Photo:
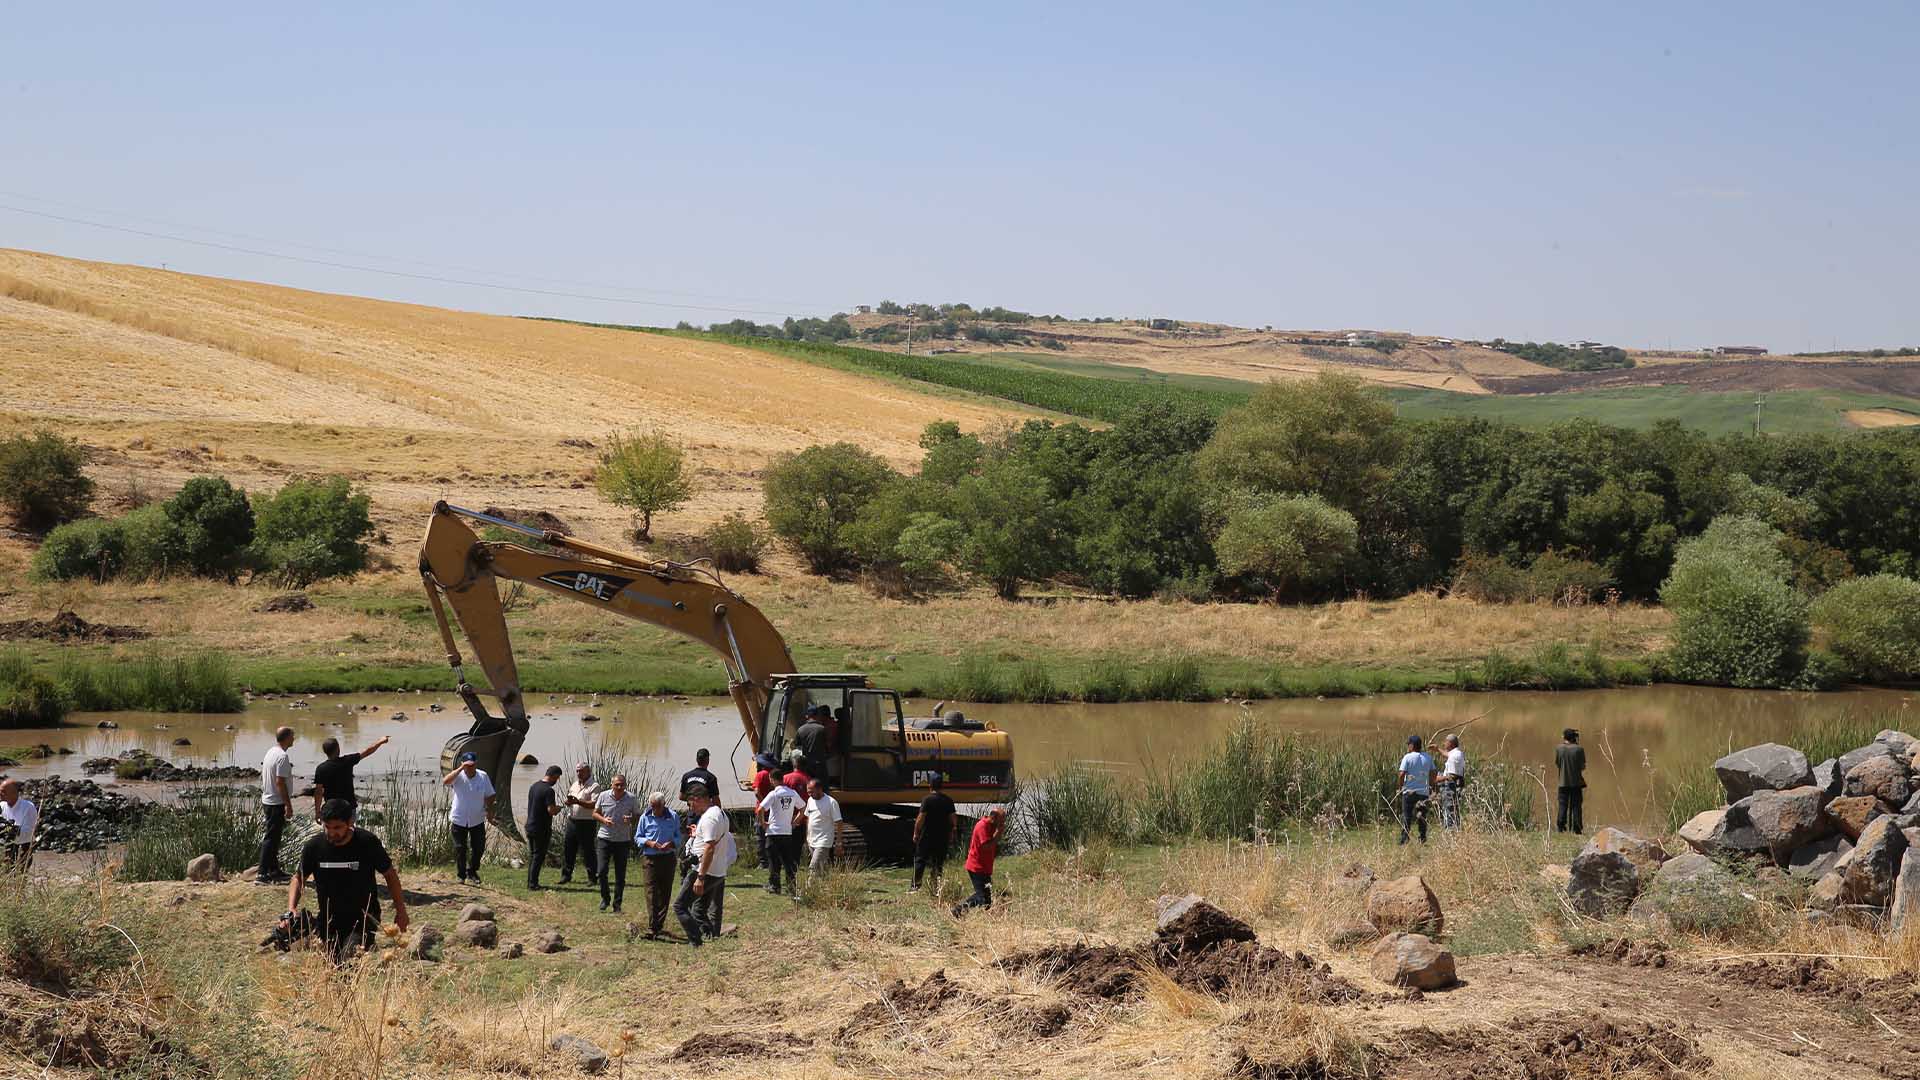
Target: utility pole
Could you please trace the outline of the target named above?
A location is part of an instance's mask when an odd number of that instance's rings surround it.
[[[1764,397],[1757,396],[1754,403],[1753,435],[1757,436],[1760,430],[1761,420],[1761,411],[1764,404]]]
[[[916,313],[910,310],[905,354],[910,356],[912,347],[913,335],[915,324]]]

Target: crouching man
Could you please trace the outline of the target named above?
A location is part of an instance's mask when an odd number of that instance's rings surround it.
[[[289,888],[287,922],[298,922],[305,879],[312,876],[318,905],[316,931],[322,935],[335,962],[345,960],[355,945],[370,949],[381,920],[374,875],[383,875],[394,906],[394,925],[403,932],[409,923],[401,880],[378,836],[353,826],[355,807],[344,799],[329,799],[321,808],[322,834],[310,839],[303,849],[299,867]]]

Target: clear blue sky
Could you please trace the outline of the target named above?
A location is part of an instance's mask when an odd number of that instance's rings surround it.
[[[1371,327],[1468,336],[1605,340],[1649,346],[1760,342],[1777,350],[1920,343],[1920,160],[1919,7],[1911,4],[1349,5],[1045,5],[972,2],[944,12],[911,5],[403,5],[384,15],[280,5],[14,5],[0,30],[0,205],[316,259],[534,288],[706,306],[699,310],[488,289],[311,265],[0,211],[0,245],[475,309],[640,323],[822,313],[885,297],[1297,327]]]

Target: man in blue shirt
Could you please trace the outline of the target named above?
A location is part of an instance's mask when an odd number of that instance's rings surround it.
[[[1422,741],[1419,735],[1410,735],[1407,740],[1408,750],[1399,763],[1399,807],[1402,826],[1399,843],[1403,845],[1408,842],[1410,833],[1416,822],[1421,843],[1427,843],[1426,805],[1432,790],[1436,769],[1433,759],[1422,751]]]
[[[648,939],[659,939],[662,935],[672,896],[682,832],[679,816],[669,809],[664,791],[651,792],[647,811],[641,815],[635,834],[635,841],[643,857],[649,916]]]

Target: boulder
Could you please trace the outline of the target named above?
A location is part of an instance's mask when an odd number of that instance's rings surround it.
[[[1370,867],[1359,863],[1351,863],[1331,883],[1332,891],[1337,895],[1350,898],[1357,903],[1362,902],[1375,881],[1375,876]]]
[[[500,955],[507,959],[517,959],[522,957],[524,953],[524,945],[520,942],[516,941],[508,943],[501,948]]]
[[[1718,856],[1735,855],[1771,854],[1772,846],[1755,825],[1750,813],[1755,805],[1750,799],[1744,799],[1728,807],[1718,827],[1708,839],[1704,853]]]
[[[563,1034],[553,1037],[549,1048],[571,1057],[581,1070],[595,1075],[605,1070],[609,1061],[608,1054],[588,1039],[570,1034]]]
[[[1729,754],[1715,762],[1713,767],[1727,794],[1729,803],[1736,802],[1759,790],[1779,790],[1813,784],[1813,775],[1806,757],[1793,748],[1773,743],[1766,743]]]
[[[434,954],[442,942],[443,935],[439,930],[431,926],[422,925],[407,947],[407,955],[415,959],[430,960],[435,958]]]
[[[1846,796],[1872,796],[1891,806],[1898,807],[1904,805],[1913,794],[1908,768],[1905,763],[1890,756],[1873,756],[1853,767],[1846,775]]]
[[[550,954],[561,952],[567,949],[563,935],[557,931],[550,930],[537,935],[532,946],[537,953]]]
[[[1843,778],[1860,764],[1874,757],[1885,756],[1892,756],[1892,750],[1884,744],[1875,742],[1855,749],[1841,755],[1837,761],[1837,767]]]
[[[1349,947],[1374,939],[1378,933],[1370,922],[1356,915],[1338,915],[1323,929],[1322,936],[1329,945],[1339,948]]]
[[[201,883],[218,881],[220,877],[217,858],[213,853],[204,853],[188,861],[185,868],[185,880],[189,882],[197,882]]]
[[[1809,908],[1816,911],[1833,911],[1839,906],[1844,889],[1844,874],[1835,870],[1822,877],[1814,886],[1810,892],[1807,902]]]
[[[1909,918],[1915,918],[1920,925],[1920,849],[1914,848],[1909,837],[1909,846],[1895,878],[1889,914],[1890,928],[1893,932],[1901,931]]]
[[[1641,880],[1638,868],[1624,853],[1616,851],[1583,853],[1571,862],[1571,877],[1567,892],[1573,907],[1582,913],[1596,918],[1625,913],[1639,893]]]
[[[1374,948],[1370,963],[1370,971],[1377,980],[1391,985],[1426,990],[1443,988],[1457,981],[1453,954],[1424,935],[1395,932],[1382,939]]]
[[[1777,863],[1785,863],[1792,852],[1807,844],[1830,835],[1836,827],[1822,812],[1826,798],[1817,787],[1807,785],[1784,790],[1756,792],[1729,809],[1729,817],[1742,812]]]
[[[1410,875],[1374,884],[1366,895],[1366,914],[1369,922],[1380,932],[1403,931],[1413,933],[1439,934],[1444,931],[1444,917],[1438,899],[1419,875]]]
[[[1668,857],[1663,847],[1656,841],[1645,840],[1613,827],[1606,827],[1597,831],[1583,848],[1582,854],[1595,854],[1612,851],[1618,851],[1630,860],[1643,877],[1651,875]]]
[[[1193,892],[1181,896],[1163,895],[1155,900],[1156,916],[1156,929],[1163,931],[1196,905],[1205,903],[1204,898]]]
[[[1892,729],[1883,729],[1874,737],[1874,742],[1887,746],[1893,755],[1900,758],[1909,758],[1920,744],[1912,735]]]
[[[1820,788],[1829,798],[1844,795],[1845,774],[1839,767],[1839,759],[1830,758],[1813,768],[1813,786]]]
[[[1653,874],[1629,909],[1632,918],[1663,928],[1690,931],[1724,928],[1737,922],[1746,910],[1736,879],[1723,867],[1707,856],[1697,853],[1687,853],[1666,862]]]
[[[1846,869],[1842,899],[1844,903],[1880,907],[1891,902],[1894,883],[1908,846],[1907,837],[1887,818],[1880,818],[1868,825],[1861,835]]]
[[[459,922],[452,932],[451,939],[458,944],[480,948],[494,948],[498,939],[498,924],[492,921],[475,919]]]
[[[1817,881],[1833,871],[1842,858],[1852,851],[1854,846],[1845,835],[1835,834],[1802,846],[1793,851],[1787,861],[1787,872],[1794,878]]]
[[[477,921],[492,922],[496,921],[494,912],[488,905],[477,903],[468,903],[461,909],[457,921],[460,922]]]
[[[1843,796],[1829,801],[1824,812],[1840,833],[1852,840],[1857,841],[1867,825],[1885,813],[1878,799],[1871,796]]]
[[[1696,853],[1708,854],[1712,838],[1723,829],[1727,811],[1725,807],[1699,812],[1681,826],[1677,833],[1678,837]]]

